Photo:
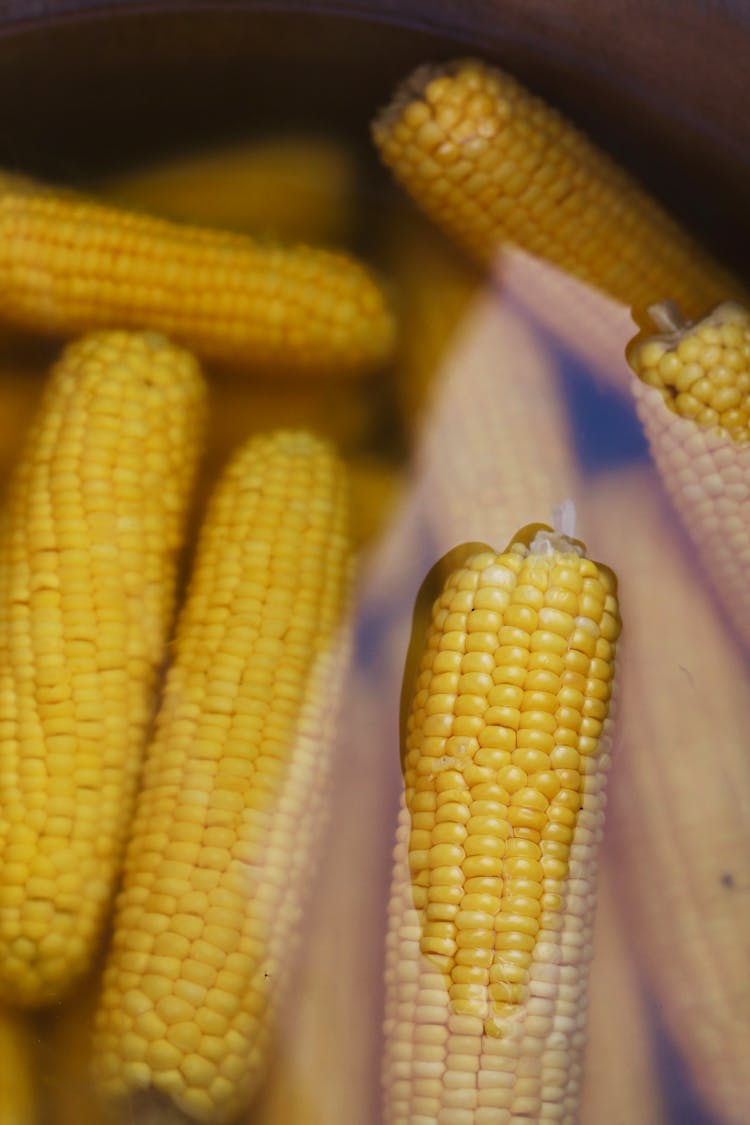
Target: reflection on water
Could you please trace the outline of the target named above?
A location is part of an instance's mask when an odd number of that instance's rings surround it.
[[[500,550],[524,523],[548,520],[554,506],[569,496],[579,508],[579,536],[619,575],[624,628],[620,666],[619,723],[591,971],[589,1031],[579,1125],[741,1125],[750,1113],[742,1083],[748,1039],[747,968],[739,937],[747,927],[748,769],[745,745],[750,716],[750,670],[664,494],[632,407],[632,376],[622,357],[635,328],[625,308],[520,250],[499,253],[490,280],[483,279],[404,206],[385,194],[377,203],[368,195],[369,251],[387,277],[406,339],[391,368],[358,387],[329,384],[320,396],[291,383],[275,388],[209,371],[213,401],[202,491],[244,435],[288,421],[321,430],[339,442],[351,470],[360,547],[355,653],[347,679],[324,854],[309,878],[315,889],[304,921],[296,982],[285,999],[269,1081],[246,1120],[259,1125],[379,1125],[386,930],[389,916],[389,885],[402,778],[398,762],[402,678],[418,592],[427,572],[457,543],[483,541]],[[89,1088],[87,1029],[97,994],[92,977],[67,1004],[34,1017],[35,1065],[47,1072],[38,1092],[44,1125],[104,1122]],[[0,378],[0,488],[4,485],[40,391],[49,347],[8,341]],[[356,229],[362,199],[330,169],[322,198],[352,212],[337,229]],[[388,1081],[412,1081],[409,1052],[394,1063]]]

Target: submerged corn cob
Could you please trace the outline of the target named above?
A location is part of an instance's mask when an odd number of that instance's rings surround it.
[[[488,265],[504,243],[512,243],[552,263],[640,311],[653,302],[668,298],[678,301],[689,316],[738,291],[738,283],[713,262],[623,170],[555,112],[509,76],[476,60],[464,60],[437,67],[422,66],[404,83],[391,104],[375,121],[372,134],[383,158],[415,201],[478,262]]]
[[[726,612],[745,642],[750,644],[750,384],[750,313],[737,303],[725,302],[696,323],[682,324],[674,309],[660,304],[651,310],[657,326],[666,330],[657,336],[640,335],[629,348],[629,361],[640,379],[633,382],[638,412],[663,481],[694,542],[702,564],[713,581]]]
[[[725,629],[651,469],[637,469],[591,485],[587,518],[599,551],[617,550],[623,600],[628,599],[627,638],[619,671],[624,714],[637,710],[637,722],[624,723],[613,783],[608,828],[612,828],[617,860],[617,886],[632,938],[662,1017],[687,1063],[700,1094],[722,1125],[746,1125],[750,1108],[750,974],[750,920],[747,858],[750,854],[750,673],[736,644]]]
[[[351,571],[345,470],[327,446],[304,432],[282,431],[251,440],[238,454],[223,477],[209,509],[186,602],[178,624],[172,664],[136,810],[96,1022],[94,1051],[97,1083],[107,1098],[165,1095],[191,1120],[225,1122],[242,1109],[264,1073],[271,1039],[271,1022],[288,979],[301,926],[301,896],[316,871],[316,856],[346,645],[346,611]]]
[[[0,1008],[0,1121],[5,1125],[37,1125],[37,1101],[35,1093],[34,1057],[31,1032],[24,1014]]]
[[[175,220],[259,234],[291,241],[344,242],[354,226],[356,173],[352,152],[344,144],[323,136],[295,134],[258,139],[186,156],[169,158],[99,184],[97,194],[118,205],[146,210]]]
[[[404,802],[400,818],[387,943],[384,1086],[388,1125],[501,1125],[519,1121],[575,1121],[579,1091],[598,846],[603,825],[604,785],[610,750],[609,705],[619,624],[614,577],[565,536],[531,528],[521,532],[503,554],[479,553],[449,577],[434,607],[407,726],[404,765]]]
[[[348,376],[371,370],[387,358],[393,343],[393,323],[380,289],[363,266],[344,254],[304,246],[291,249],[260,244],[241,234],[180,225],[49,188],[18,176],[0,175],[0,315],[7,323],[45,332],[72,334],[100,327],[148,328],[163,331],[204,357],[261,370]]]
[[[114,333],[95,334],[70,346],[54,370],[11,485],[0,523],[0,948],[0,998],[11,1003],[38,1004],[57,999],[86,968],[95,949],[115,881],[155,687],[173,607],[176,563],[198,450],[205,395],[203,382],[194,359],[157,335]]]

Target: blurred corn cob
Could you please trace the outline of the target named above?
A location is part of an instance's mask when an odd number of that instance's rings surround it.
[[[25,1014],[0,1008],[0,1121],[5,1125],[37,1125],[37,1099],[35,1091],[34,1058],[31,1032]]]
[[[102,1093],[115,1101],[134,1097],[139,1112],[161,1093],[192,1120],[221,1123],[243,1109],[265,1073],[272,1037],[272,1020],[287,986],[300,934],[302,901],[315,869],[346,650],[348,591],[351,576],[347,483],[343,467],[326,445],[303,432],[281,431],[252,439],[229,464],[210,506],[176,640],[157,728],[147,759],[125,866],[95,1031],[95,1069]]]
[[[482,272],[466,260],[447,238],[418,214],[404,211],[390,216],[384,243],[384,261],[392,281],[400,328],[394,375],[394,400],[406,433],[412,436],[419,431],[422,413],[428,406],[441,365],[448,358],[450,349],[458,340],[464,319],[485,282]]]
[[[634,1125],[667,1125],[667,1111],[661,1087],[657,1056],[642,976],[635,960],[627,913],[621,900],[617,857],[605,831],[599,876],[590,980],[587,1040],[584,1058],[582,1094],[579,1125]],[[609,785],[610,793],[618,781],[618,751]]]
[[[460,337],[444,359],[436,381],[431,408],[424,415],[421,439],[415,452],[419,504],[433,536],[438,556],[462,541],[493,541],[498,528],[509,535],[528,518],[530,512],[546,515],[566,496],[575,500],[581,487],[566,409],[552,355],[535,336],[522,315],[490,291],[478,297],[465,318]]]
[[[515,246],[506,246],[495,269],[495,284],[513,300],[518,301],[532,320],[554,336],[561,345],[584,362],[588,373],[598,383],[629,397],[634,377],[625,355],[626,347],[633,334],[633,321],[628,308],[598,288],[584,282],[560,268]]]
[[[203,357],[260,371],[349,376],[372,370],[389,358],[395,329],[381,290],[364,267],[345,254],[302,246],[290,249],[260,244],[246,235],[183,225],[127,211],[5,173],[0,178],[0,316],[8,324],[66,336],[96,328],[147,328],[165,332]]]
[[[750,645],[750,398],[750,313],[740,305],[726,302],[696,323],[683,324],[675,309],[659,304],[652,309],[655,325],[664,330],[658,335],[641,334],[631,345],[628,358],[640,380],[633,383],[637,408],[663,481],[692,539],[699,557],[716,590],[728,617],[746,644]]]
[[[331,829],[305,940],[305,956],[291,1003],[284,1014],[277,1057],[267,1085],[253,1114],[253,1125],[288,1125],[292,1122],[321,1125],[379,1125],[378,1061],[381,1048],[383,923],[388,881],[388,849],[383,847],[385,816],[397,797],[398,763],[387,752],[387,731],[396,725],[398,689],[393,693],[371,665],[372,653],[362,652],[348,679],[338,742],[343,749],[333,785]]]
[[[387,944],[384,1084],[386,1120],[391,1124],[435,1121],[442,1125],[500,1125],[515,1119],[575,1121],[577,1116],[598,847],[603,826],[604,783],[612,740],[608,712],[619,623],[613,575],[584,556],[580,547],[552,530],[525,529],[504,553],[482,552],[449,576],[433,610],[407,727],[404,763],[405,802],[399,824]]]
[[[746,1061],[750,1053],[750,912],[747,905],[747,857],[750,853],[750,763],[746,748],[750,723],[750,675],[733,641],[726,633],[649,470],[637,470],[593,485],[590,500],[591,539],[599,550],[617,551],[622,601],[627,607],[627,630],[621,672],[623,723],[612,789],[611,823],[617,858],[618,883],[634,940],[668,1029],[684,1055],[701,1094],[723,1124],[741,1125],[749,1119],[750,1091]]]
[[[343,244],[350,236],[355,225],[356,169],[351,149],[332,138],[305,134],[290,134],[245,141],[190,155],[175,156],[94,185],[95,194],[120,206],[148,211],[176,221],[228,229],[290,241]]]
[[[0,731],[0,995],[8,1002],[39,1005],[58,998],[86,970],[98,941],[115,880],[164,646],[173,608],[176,562],[202,434],[204,386],[194,359],[154,334],[100,333],[70,345],[55,368],[15,472],[0,521],[0,697],[5,700]]]
[[[420,67],[404,82],[391,103],[375,120],[372,134],[383,159],[418,205],[480,264],[489,265],[505,243],[515,245],[559,267],[641,313],[656,300],[675,299],[687,315],[698,314],[715,302],[742,292],[738,282],[722,269],[620,168],[557,113],[529,93],[512,77],[477,60],[461,60],[444,65]]]

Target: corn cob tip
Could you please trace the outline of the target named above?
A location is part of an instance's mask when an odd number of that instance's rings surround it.
[[[676,303],[667,301],[650,306],[647,313],[658,332],[641,331],[629,344],[626,353],[629,364],[642,382],[659,390],[668,409],[705,427],[717,427],[739,443],[750,441],[750,312],[738,301],[728,300],[719,304],[704,316],[695,320],[684,320]]]

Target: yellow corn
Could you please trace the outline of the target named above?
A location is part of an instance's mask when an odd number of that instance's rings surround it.
[[[637,723],[624,724],[613,779],[608,830],[612,828],[618,891],[630,935],[667,1028],[678,1045],[700,1094],[722,1125],[745,1125],[750,1104],[750,1009],[748,987],[750,916],[747,901],[747,858],[750,853],[750,758],[747,751],[750,725],[750,675],[737,646],[724,627],[660,492],[654,470],[640,468],[592,483],[587,520],[599,550],[617,550],[622,597],[629,607],[620,681],[624,714],[637,710]]]
[[[422,66],[404,83],[391,104],[375,121],[372,134],[385,162],[420,207],[481,264],[489,264],[501,246],[508,242],[552,263],[640,312],[656,300],[675,299],[689,316],[738,291],[738,283],[713,262],[623,170],[555,112],[509,76],[476,60],[460,60],[443,66]]]
[[[29,180],[7,174],[0,176],[0,288],[3,294],[1,314],[7,323],[44,332],[74,334],[96,328],[146,328],[164,332],[206,358],[265,371],[282,370],[301,374],[352,375],[373,369],[387,358],[393,343],[393,324],[381,291],[363,266],[344,254],[305,246],[291,249],[260,244],[245,235],[180,225],[37,185]]]
[[[35,1092],[34,1062],[31,1033],[23,1014],[0,1009],[0,1121],[5,1125],[35,1125],[37,1118],[37,1100]]]
[[[326,445],[304,432],[283,431],[251,440],[229,465],[211,504],[177,633],[156,733],[146,761],[96,1022],[94,1050],[97,1083],[108,1099],[167,1096],[190,1120],[225,1122],[243,1108],[264,1073],[271,1039],[271,1024],[287,982],[301,928],[301,894],[316,872],[317,849],[346,645],[346,613],[351,566],[347,519],[347,482],[343,467]]]
[[[89,964],[108,907],[127,826],[143,742],[173,606],[175,569],[203,419],[204,387],[195,360],[157,335],[99,333],[71,345],[55,368],[14,477],[0,521],[0,869],[0,994],[4,1001],[34,1005],[56,999]]]
[[[634,380],[637,410],[664,483],[691,536],[699,556],[732,623],[746,643],[750,644],[750,377],[750,313],[741,306],[727,301],[698,322],[684,325],[668,305],[651,309],[657,325],[667,330],[657,336],[639,335],[629,348],[629,361],[642,381]]]
[[[344,144],[323,136],[292,134],[257,139],[195,154],[168,158],[97,185],[97,194],[116,204],[152,212],[177,221],[224,228],[291,241],[330,242],[343,243],[353,230],[356,172],[352,153]]]
[[[576,1121],[598,850],[603,825],[605,780],[611,744],[609,709],[619,622],[613,574],[585,557],[579,544],[539,526],[523,530],[504,553],[477,553],[449,577],[435,603],[407,723],[404,757],[404,801],[399,823],[387,942],[384,1086],[388,1125],[502,1125],[522,1121]]]

